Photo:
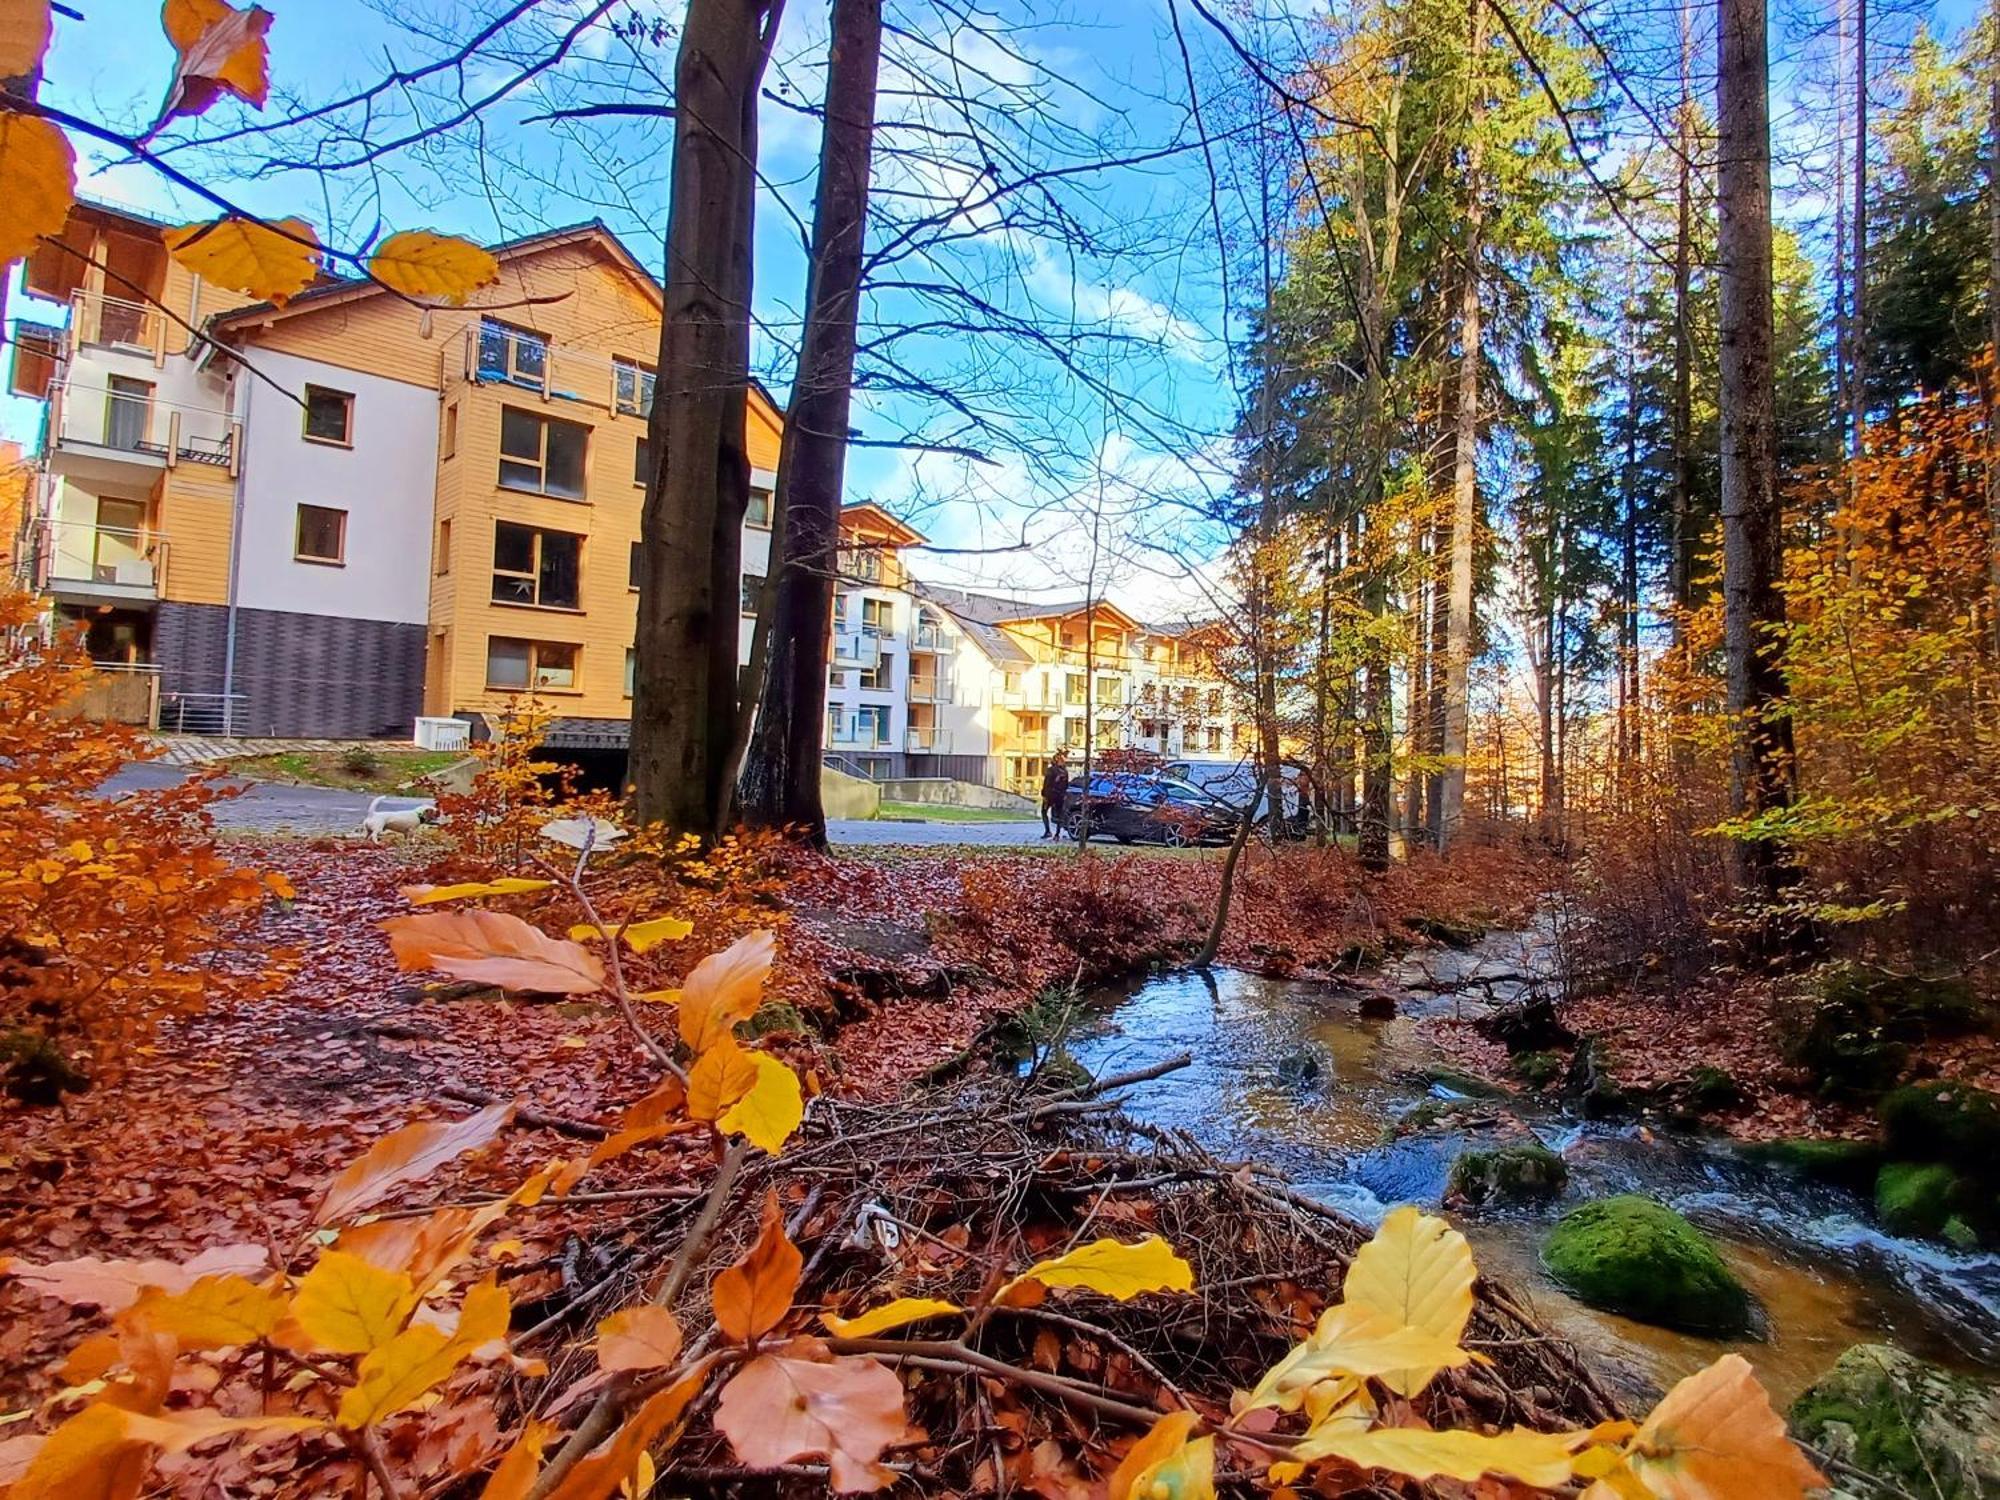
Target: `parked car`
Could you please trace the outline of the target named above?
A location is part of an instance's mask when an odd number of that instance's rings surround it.
[[[1193,786],[1238,814],[1255,803],[1257,826],[1267,825],[1271,811],[1264,796],[1260,768],[1251,760],[1232,762],[1170,761],[1161,768],[1160,776]],[[1283,825],[1289,836],[1300,836],[1307,822],[1303,809],[1301,769],[1289,764],[1280,764],[1283,793]]]
[[[1088,837],[1111,838],[1121,843],[1152,842],[1178,847],[1229,842],[1241,816],[1194,785],[1166,778],[1128,773],[1093,775],[1087,788],[1078,783],[1071,786],[1064,808],[1063,825],[1072,838],[1085,835],[1085,810],[1088,809]]]

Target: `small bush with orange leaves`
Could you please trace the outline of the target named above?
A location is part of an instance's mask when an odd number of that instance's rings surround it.
[[[6,744],[0,752],[0,1031],[12,1035],[10,1085],[17,1094],[44,1103],[52,1090],[77,1083],[69,1052],[80,1044],[96,1052],[97,1072],[116,1068],[124,1048],[146,1037],[163,1016],[191,1011],[216,994],[267,989],[280,979],[279,955],[248,971],[219,967],[216,956],[255,922],[266,901],[291,895],[285,880],[243,868],[217,845],[208,811],[216,790],[200,777],[169,787],[105,796],[97,790],[120,769],[158,754],[144,736],[123,726],[87,721],[71,711],[89,671],[89,660],[67,639],[45,648],[33,644],[34,602],[15,595],[0,599],[0,636],[11,643],[0,656],[0,724],[6,725]]]

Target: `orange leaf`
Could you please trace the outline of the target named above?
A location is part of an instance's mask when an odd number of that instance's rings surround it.
[[[543,1451],[556,1430],[553,1424],[531,1419],[490,1477],[481,1495],[481,1500],[525,1500],[539,1474]]]
[[[744,1259],[716,1275],[712,1288],[713,1315],[720,1331],[733,1341],[750,1345],[777,1326],[791,1307],[802,1270],[802,1256],[785,1235],[775,1191],[766,1198],[762,1228],[758,1239]]]
[[[438,1281],[465,1258],[478,1234],[506,1213],[514,1205],[505,1199],[474,1208],[444,1207],[422,1218],[384,1219],[343,1230],[336,1246],[381,1269],[408,1272],[420,1297],[426,1294]]]
[[[268,98],[268,46],[264,38],[272,20],[271,13],[257,6],[241,12],[220,0],[164,0],[162,24],[179,57],[159,123],[179,115],[202,115],[224,91],[261,110]]]
[[[88,1257],[38,1266],[16,1260],[0,1264],[0,1275],[10,1275],[34,1290],[72,1305],[94,1305],[106,1312],[119,1312],[133,1304],[147,1287],[174,1295],[188,1290],[205,1277],[226,1274],[253,1275],[268,1268],[268,1250],[258,1245],[228,1245],[212,1248],[180,1264],[162,1260],[106,1260]]]
[[[638,1460],[679,1417],[705,1383],[713,1364],[712,1358],[701,1361],[683,1380],[651,1397],[603,1449],[576,1465],[543,1500],[605,1500],[636,1469]]]
[[[1675,1385],[1630,1440],[1628,1464],[1633,1475],[1661,1500],[1796,1500],[1827,1483],[1792,1440],[1747,1361],[1730,1353]]]
[[[515,1109],[511,1102],[500,1102],[459,1120],[414,1123],[385,1136],[332,1180],[315,1214],[314,1223],[326,1224],[350,1217],[407,1182],[423,1179],[447,1161],[490,1142],[511,1120]]]
[[[640,1304],[611,1315],[597,1325],[597,1350],[599,1365],[604,1370],[651,1370],[671,1367],[681,1352],[684,1337],[677,1321],[666,1308],[651,1303]]]
[[[683,982],[679,1007],[679,1027],[684,1042],[697,1056],[730,1037],[733,1027],[756,1011],[775,953],[775,936],[770,930],[759,930],[739,939],[727,949],[703,959]]]
[[[31,1459],[25,1473],[7,1491],[8,1500],[128,1500],[137,1495],[153,1462],[150,1447],[130,1434],[125,1421],[128,1413],[103,1401],[90,1405],[50,1433]]]
[[[51,32],[51,10],[49,0],[0,0],[0,77],[19,77],[33,72],[40,63],[49,43]]]
[[[0,215],[0,267],[31,254],[41,236],[62,234],[74,196],[74,152],[62,131],[45,119],[11,111],[0,111],[0,202],[6,203],[6,212]]]
[[[381,922],[401,969],[437,969],[456,978],[538,993],[583,995],[601,989],[604,978],[603,963],[576,942],[553,938],[518,917],[492,911],[470,910],[403,916]]]
[[[829,1463],[831,1487],[838,1492],[873,1491],[889,1485],[896,1476],[877,1462],[883,1449],[907,1436],[901,1382],[891,1370],[871,1359],[858,1357],[830,1358],[816,1340],[798,1340],[785,1355],[762,1355],[745,1366],[722,1390],[712,1420],[743,1464],[766,1468],[808,1457],[824,1456]]]

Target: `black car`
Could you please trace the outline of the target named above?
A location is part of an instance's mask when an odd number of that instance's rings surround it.
[[[1088,787],[1073,783],[1066,797],[1062,827],[1074,838],[1084,834],[1085,812],[1088,808],[1088,837],[1111,838],[1119,843],[1154,842],[1176,848],[1228,842],[1235,832],[1240,815],[1193,785],[1168,778],[1130,774],[1092,775]]]

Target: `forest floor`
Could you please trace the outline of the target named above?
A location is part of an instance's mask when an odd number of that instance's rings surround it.
[[[538,1002],[432,984],[398,972],[377,921],[409,909],[398,888],[426,877],[429,847],[377,848],[342,839],[233,841],[231,854],[288,876],[298,895],[253,935],[258,952],[291,949],[293,970],[270,994],[172,1021],[61,1110],[0,1105],[0,1254],[37,1262],[91,1255],[183,1259],[219,1242],[284,1242],[300,1229],[326,1180],[379,1136],[417,1116],[464,1113],[470,1104],[501,1095],[537,1112],[494,1151],[439,1173],[428,1189],[438,1203],[513,1183],[652,1086],[653,1068],[609,1006]],[[1201,941],[1220,884],[1220,863],[1146,853],[1062,858],[956,849],[788,855],[769,877],[721,891],[661,885],[658,873],[624,875],[623,899],[696,918],[700,938],[634,961],[639,986],[671,985],[697,959],[758,925],[778,927],[781,955],[756,1024],[822,1090],[883,1100],[966,1049],[988,1023],[1054,986],[1100,982],[1183,960]],[[1222,960],[1268,972],[1307,975],[1351,969],[1416,936],[1413,921],[1515,921],[1533,904],[1543,874],[1531,857],[1500,847],[1467,849],[1449,861],[1420,860],[1371,882],[1341,850],[1247,853]],[[612,1162],[585,1192],[543,1203],[524,1224],[516,1303],[559,1276],[565,1245],[615,1231],[636,1195],[670,1193],[708,1168],[671,1145]],[[62,1382],[55,1368],[93,1320],[0,1280],[0,1408],[47,1394]],[[554,931],[575,918],[561,903],[540,895],[498,902]],[[250,950],[220,956],[224,964],[262,962]]]

